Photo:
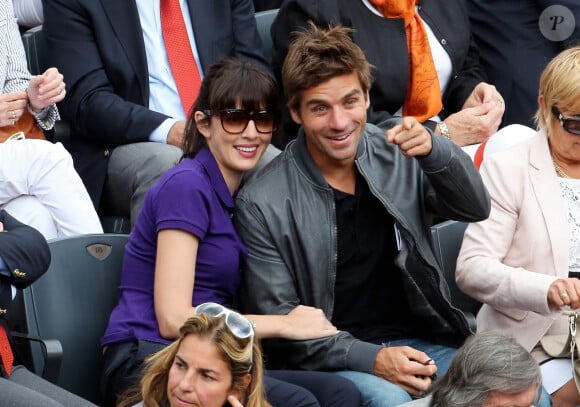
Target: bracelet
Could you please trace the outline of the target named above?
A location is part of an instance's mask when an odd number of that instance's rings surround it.
[[[437,125],[440,131],[442,137],[443,137],[448,140],[450,140],[450,133],[448,128],[445,122],[443,121],[442,121],[437,124]]]

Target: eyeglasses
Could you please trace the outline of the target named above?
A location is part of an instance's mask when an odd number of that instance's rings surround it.
[[[575,135],[580,135],[580,119],[572,118],[564,118],[564,117],[555,105],[553,105],[551,110],[554,115],[559,121],[563,128],[568,132]]]
[[[211,302],[207,302],[196,306],[194,314],[197,315],[204,314],[209,316],[219,318],[217,317],[225,316],[225,324],[233,335],[240,339],[245,339],[250,338],[253,344],[254,330],[251,322],[242,315],[219,304]],[[252,353],[252,348],[250,345],[250,369],[253,362]]]
[[[203,113],[209,116],[218,115],[220,119],[223,130],[232,134],[242,134],[246,129],[250,120],[253,120],[258,133],[270,133],[276,130],[277,124],[277,115],[271,111],[265,110],[253,111],[242,109],[224,109],[215,111],[209,110],[204,110]]]

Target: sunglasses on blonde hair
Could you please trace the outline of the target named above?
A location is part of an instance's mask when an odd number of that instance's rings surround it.
[[[240,339],[251,339],[251,343],[253,343],[254,333],[254,329],[252,323],[242,315],[219,304],[211,302],[207,302],[196,306],[194,314],[198,315],[202,314],[217,318],[225,316],[225,324],[233,335]],[[250,353],[250,370],[253,363],[252,353]],[[250,346],[250,352],[252,352],[252,348]]]

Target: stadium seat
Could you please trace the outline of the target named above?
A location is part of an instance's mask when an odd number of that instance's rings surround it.
[[[255,16],[258,32],[260,36],[262,43],[263,52],[266,59],[270,64],[273,56],[273,43],[270,30],[272,24],[278,13],[278,9],[273,9],[255,13]]]
[[[451,303],[464,313],[474,333],[476,326],[475,317],[481,305],[479,302],[463,293],[457,286],[455,279],[456,262],[462,242],[467,223],[449,220],[435,225],[431,227],[433,245],[435,254],[443,273],[443,276],[450,290]]]
[[[46,43],[43,35],[42,34],[42,26],[38,26],[25,31],[22,35],[22,40],[28,64],[28,69],[32,75],[38,75],[43,73],[48,68],[45,57]],[[45,132],[48,139],[54,142],[59,141],[66,145],[66,141],[70,139],[70,125],[65,121],[61,120],[56,122],[53,131]]]
[[[118,287],[120,282],[125,245],[128,239],[128,235],[114,234],[96,234],[70,237],[51,240],[49,244],[52,259],[48,271],[32,285],[22,291],[24,299],[24,324],[30,336],[57,340],[62,345],[62,358],[59,371],[52,379],[54,383],[86,399],[98,404],[100,400],[99,384],[102,364],[102,350],[100,344],[100,339],[106,328],[109,316],[118,299]],[[31,350],[33,366],[29,366],[38,374],[42,375],[45,357],[39,347],[33,344]]]

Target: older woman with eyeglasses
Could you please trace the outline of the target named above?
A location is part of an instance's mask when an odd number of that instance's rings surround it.
[[[201,303],[212,302],[229,307],[233,306],[240,284],[240,271],[248,251],[233,227],[234,198],[241,185],[245,172],[255,167],[268,145],[278,120],[276,86],[271,78],[251,64],[234,59],[226,59],[217,63],[207,72],[186,127],[182,161],[164,175],[148,193],[126,247],[119,301],[112,313],[102,343],[104,350],[103,386],[106,406],[114,406],[116,397],[139,380],[145,358],[163,348],[179,336],[179,329]],[[360,394],[351,382],[332,373],[314,372],[272,371],[264,378],[267,398],[275,406],[302,407],[358,405]],[[280,337],[302,340],[331,336],[338,332],[318,308],[298,306],[287,315],[248,315],[259,337]]]
[[[117,407],[164,406],[175,407],[188,404],[209,407],[222,407],[227,402],[233,407],[271,407],[265,399],[262,382],[263,373],[261,349],[254,339],[254,332],[250,321],[239,314],[215,303],[205,303],[196,307],[195,315],[187,320],[180,330],[180,336],[175,342],[148,358],[147,363],[140,385],[131,390],[117,405]]]
[[[459,288],[484,304],[477,316],[478,331],[502,331],[513,336],[541,362],[545,388],[552,396],[553,406],[575,406],[580,404],[580,396],[574,382],[570,359],[549,360],[539,345],[540,339],[547,334],[566,334],[568,330],[566,315],[560,312],[561,307],[580,308],[580,197],[580,45],[561,52],[547,65],[540,79],[538,103],[539,107],[536,116],[538,131],[535,137],[510,149],[496,153],[483,161],[481,174],[491,196],[492,208],[489,219],[468,226],[457,263],[456,277]]]

